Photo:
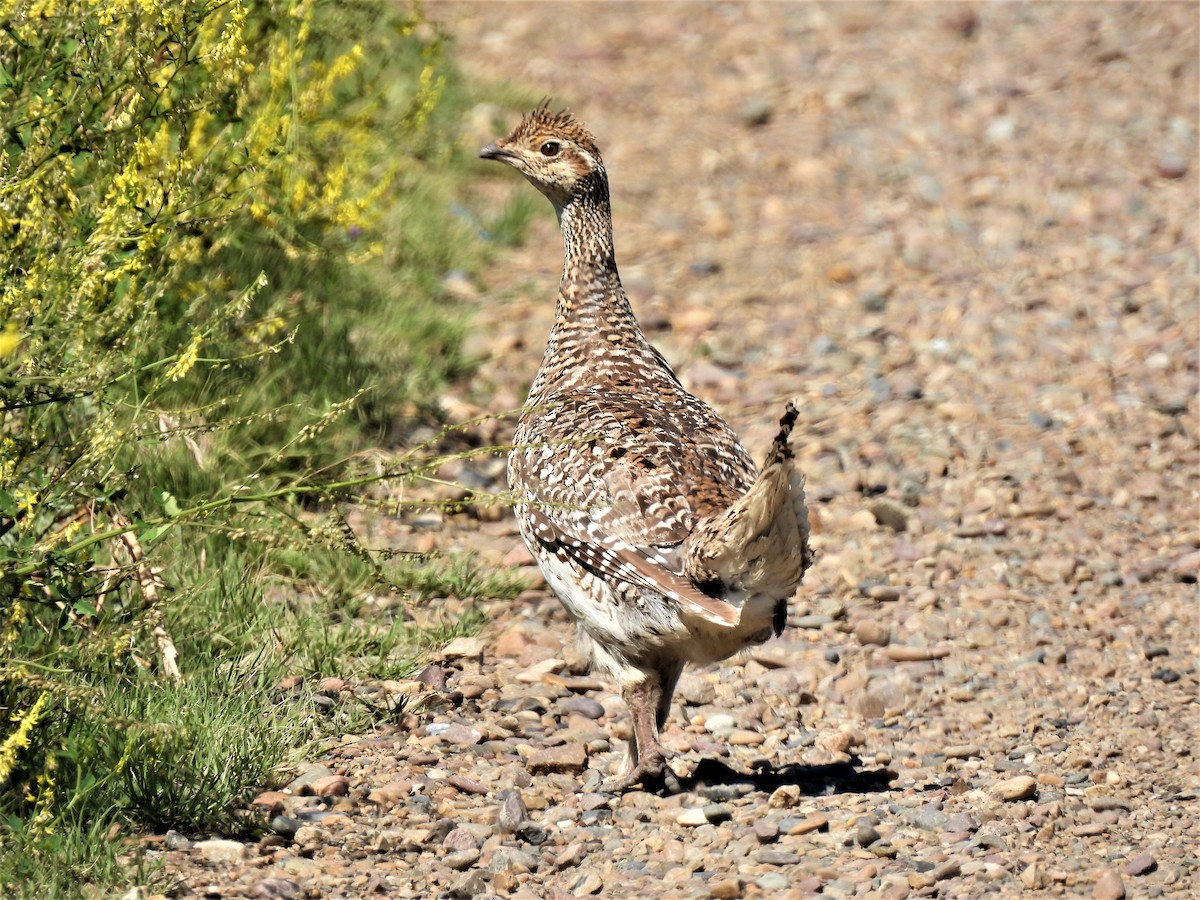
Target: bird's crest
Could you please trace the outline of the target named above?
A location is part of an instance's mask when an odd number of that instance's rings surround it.
[[[548,101],[544,100],[538,107],[527,113],[509,136],[508,141],[513,142],[539,137],[559,137],[574,141],[590,153],[599,156],[599,151],[594,136],[566,109],[555,112],[550,109]]]

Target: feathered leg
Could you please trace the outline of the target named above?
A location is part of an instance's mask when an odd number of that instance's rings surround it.
[[[673,663],[661,671],[639,672],[643,677],[636,681],[630,681],[622,684],[622,695],[630,709],[633,721],[633,732],[630,744],[630,769],[625,773],[603,783],[602,789],[608,792],[621,793],[638,784],[646,785],[664,779],[670,771],[665,762],[671,754],[661,745],[660,732],[668,718],[675,686],[683,668],[682,663]]]

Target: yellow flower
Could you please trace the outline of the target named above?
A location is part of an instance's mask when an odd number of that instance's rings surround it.
[[[30,743],[29,736],[41,717],[49,697],[48,693],[43,693],[29,710],[13,717],[18,724],[16,730],[0,744],[0,785],[6,780],[14,767],[19,750],[26,748]]]
[[[6,324],[2,332],[0,332],[0,361],[1,361],[15,354],[21,342],[22,336],[15,323],[10,322]]]

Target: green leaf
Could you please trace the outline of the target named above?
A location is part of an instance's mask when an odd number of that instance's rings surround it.
[[[176,498],[170,493],[162,489],[154,488],[152,492],[156,500],[160,505],[167,516],[173,518],[180,514],[180,509]]]
[[[138,534],[138,538],[141,543],[152,543],[162,538],[171,532],[174,527],[173,523],[167,522],[142,531]]]

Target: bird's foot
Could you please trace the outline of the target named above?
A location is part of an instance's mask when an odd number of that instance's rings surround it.
[[[621,794],[638,785],[647,791],[656,792],[662,789],[674,794],[680,790],[679,777],[665,762],[670,754],[660,747],[656,752],[642,755],[637,764],[624,774],[608,779],[601,783],[599,790],[604,793]]]

